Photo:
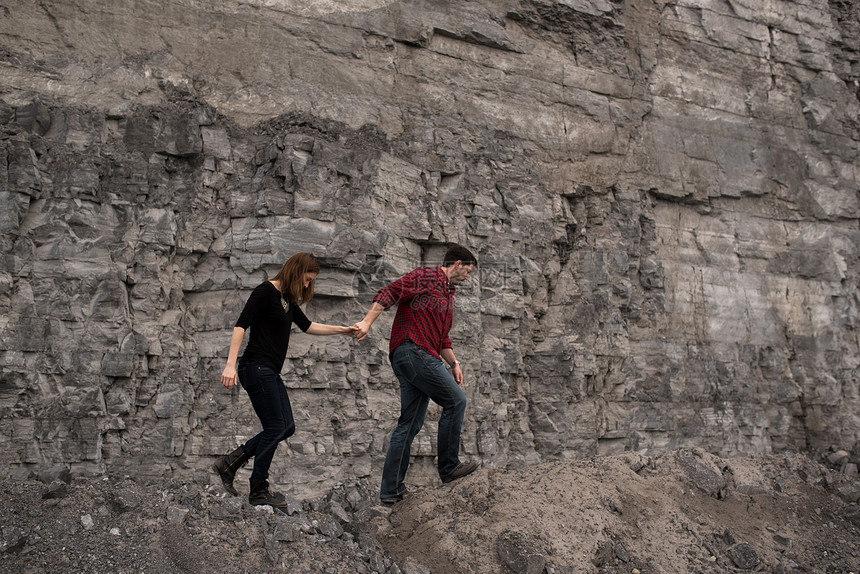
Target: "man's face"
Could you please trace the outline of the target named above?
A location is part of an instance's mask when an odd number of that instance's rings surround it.
[[[449,279],[450,284],[457,286],[467,280],[475,265],[464,265],[459,260],[454,267],[453,273]]]

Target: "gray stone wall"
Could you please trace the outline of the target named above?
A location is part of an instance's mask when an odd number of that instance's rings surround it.
[[[7,3],[0,25],[0,240],[5,254],[0,279],[0,461],[12,476],[90,471],[162,476],[194,472],[257,431],[257,420],[243,392],[228,393],[219,383],[234,322],[250,290],[298,250],[314,252],[324,267],[307,314],[317,322],[349,324],[361,318],[378,288],[417,265],[434,262],[447,241],[464,244],[479,256],[479,271],[458,293],[453,341],[464,368],[469,404],[463,438],[463,455],[500,467],[631,450],[649,453],[696,445],[724,455],[853,445],[860,437],[858,306],[860,54],[857,4],[845,2],[568,2],[563,0],[311,3],[275,0],[63,2]],[[397,386],[386,359],[391,312],[380,318],[366,341],[294,334],[284,372],[299,430],[276,455],[272,479],[298,496],[309,496],[344,480],[377,475],[398,410]],[[417,443],[411,480],[432,483],[437,408],[433,407]]]

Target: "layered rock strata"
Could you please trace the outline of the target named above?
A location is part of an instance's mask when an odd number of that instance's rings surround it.
[[[257,421],[243,393],[228,393],[219,384],[232,326],[250,290],[296,251],[313,251],[324,267],[307,314],[318,322],[351,324],[362,316],[377,289],[418,264],[434,264],[446,242],[462,243],[479,255],[479,272],[458,293],[453,341],[465,369],[468,404],[462,454],[500,468],[630,450],[648,453],[695,445],[727,456],[854,444],[860,431],[858,308],[860,53],[857,4],[837,1],[573,2],[565,0],[308,3],[278,0],[64,2],[6,3],[0,26],[0,238],[5,256],[0,275],[0,459],[13,475],[94,470],[159,476],[199,469],[257,431]],[[387,357],[388,312],[365,342],[295,335],[284,371],[299,429],[276,457],[272,475],[298,496],[312,496],[341,481],[377,474],[400,404]],[[417,440],[411,480],[433,482],[434,409]]]

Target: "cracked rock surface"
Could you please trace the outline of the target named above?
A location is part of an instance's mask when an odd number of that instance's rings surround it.
[[[462,454],[498,470],[629,452],[649,455],[696,446],[722,456],[804,450],[814,456],[839,444],[858,463],[860,333],[860,42],[857,1],[474,0],[470,2],[253,0],[43,0],[0,4],[0,469],[15,479],[95,473],[184,482],[260,430],[244,391],[226,392],[219,382],[233,325],[249,292],[297,251],[312,251],[324,266],[307,316],[319,322],[350,325],[363,316],[378,288],[420,264],[435,265],[447,242],[460,242],[478,255],[480,267],[458,294],[451,337],[464,371],[468,408]],[[274,458],[275,485],[301,500],[320,497],[339,483],[377,480],[400,401],[388,360],[389,311],[363,341],[294,335],[283,374],[297,419],[297,431]],[[435,485],[435,409],[414,444],[411,477],[418,487]],[[690,466],[708,492],[725,490],[720,468]]]

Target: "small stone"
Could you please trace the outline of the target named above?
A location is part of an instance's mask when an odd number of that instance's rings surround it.
[[[27,543],[27,537],[19,528],[13,527],[2,527],[2,541],[0,541],[0,554],[13,553],[19,552],[24,548]]]
[[[349,504],[352,510],[355,511],[363,501],[363,497],[361,493],[358,489],[354,488],[348,492],[346,497]]]
[[[294,542],[299,539],[300,531],[298,526],[289,520],[285,519],[279,519],[275,527],[274,534],[275,540],[283,542]]]
[[[340,537],[340,536],[344,531],[339,522],[333,516],[325,516],[320,521],[317,527],[320,533],[329,538],[335,539]]]
[[[834,466],[840,466],[850,455],[847,451],[840,449],[833,452],[828,455],[827,459],[830,464]]]
[[[286,513],[291,516],[296,514],[302,511],[303,507],[302,502],[290,496],[286,496],[286,502],[287,504],[286,509]]]
[[[141,497],[137,494],[127,489],[120,489],[114,493],[113,500],[116,507],[122,512],[132,510],[138,507],[141,502]]]
[[[188,509],[175,506],[170,506],[167,511],[167,517],[168,521],[172,524],[181,524],[189,512]]]
[[[538,551],[536,541],[526,534],[505,530],[499,537],[497,541],[497,552],[501,560],[516,574],[542,574],[546,564],[546,558]]]
[[[837,494],[844,500],[850,503],[855,503],[860,502],[860,483],[853,483],[837,487],[836,490]]]
[[[733,546],[728,549],[727,554],[732,562],[737,568],[749,570],[755,567],[759,562],[759,558],[755,550],[749,544],[741,542]]]
[[[406,558],[403,568],[403,574],[431,574],[431,570],[410,556]]]
[[[93,528],[94,524],[94,521],[90,514],[86,514],[81,516],[81,521],[83,526],[85,530],[89,530]]]
[[[225,499],[222,499],[219,504],[214,504],[209,509],[209,516],[214,519],[222,519],[220,520],[235,518],[241,514],[242,510],[242,501],[238,498],[229,498]],[[270,512],[274,512],[270,506],[255,506],[256,509],[268,508]]]
[[[340,503],[332,501],[329,506],[329,512],[343,524],[347,524],[351,522],[351,518],[349,514]]]
[[[710,465],[690,455],[678,454],[678,462],[689,478],[698,488],[710,496],[718,497],[726,485],[726,480],[723,475]]]

